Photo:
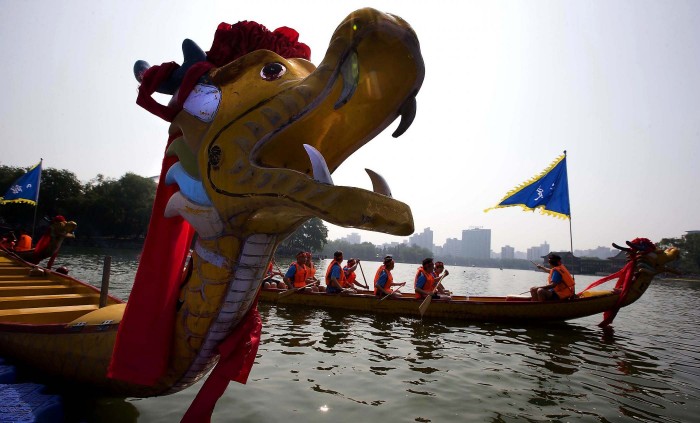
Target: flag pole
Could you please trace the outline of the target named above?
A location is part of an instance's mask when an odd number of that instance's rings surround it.
[[[570,204],[569,206],[569,219],[570,239],[570,248],[572,256],[572,258],[574,253],[573,246],[572,227],[572,218],[570,208]],[[567,153],[566,149],[563,152],[566,160]],[[567,185],[568,183],[568,176],[567,178]],[[568,186],[567,189],[568,191]]]
[[[37,217],[38,206],[39,194],[41,182],[41,173],[43,170],[43,157],[42,159],[41,157],[39,167],[40,165],[40,170],[37,187],[37,192],[35,200],[35,209],[31,237],[32,235],[32,240],[34,240],[36,221]]]
[[[572,255],[572,266],[574,262],[573,237],[572,234],[572,215],[570,209],[570,204],[569,207],[569,219],[570,239],[570,251]],[[566,159],[566,157],[567,153],[565,149],[564,151],[564,155]],[[568,183],[568,175],[567,177],[567,185]],[[567,172],[568,174],[568,170],[567,168]]]

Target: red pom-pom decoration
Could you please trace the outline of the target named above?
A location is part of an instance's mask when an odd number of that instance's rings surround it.
[[[298,42],[299,35],[293,28],[281,27],[271,32],[264,26],[252,21],[242,21],[232,25],[223,22],[217,28],[211,48],[207,53],[207,60],[219,68],[255,50],[264,49],[270,50],[285,58],[297,58],[310,59],[310,48],[305,44]]]

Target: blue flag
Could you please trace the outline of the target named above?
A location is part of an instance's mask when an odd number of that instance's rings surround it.
[[[4,204],[12,202],[32,204],[36,206],[38,199],[40,182],[42,167],[42,163],[40,162],[13,183],[3,197],[0,197],[0,204]]]
[[[566,153],[556,159],[550,166],[538,175],[516,187],[506,194],[499,204],[484,211],[488,211],[495,208],[519,206],[526,210],[540,209],[541,213],[570,220],[570,209],[566,160]]]

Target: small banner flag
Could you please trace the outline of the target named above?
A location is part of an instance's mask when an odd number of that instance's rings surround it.
[[[508,192],[498,205],[485,210],[485,212],[497,208],[519,206],[528,211],[539,210],[544,214],[564,219],[570,219],[570,209],[566,160],[566,152],[560,156],[546,169],[539,174]]]
[[[13,203],[27,203],[36,206],[38,199],[40,182],[42,167],[42,163],[40,162],[19,178],[13,183],[3,197],[0,197],[0,204]]]

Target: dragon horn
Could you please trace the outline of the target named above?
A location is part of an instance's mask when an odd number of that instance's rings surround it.
[[[189,39],[185,39],[182,44],[183,58],[183,65],[174,71],[170,77],[159,85],[156,91],[163,94],[173,95],[179,87],[188,69],[196,63],[206,60],[206,53],[193,41]],[[135,62],[133,70],[135,77],[138,82],[142,82],[144,73],[150,68],[149,62],[141,60]]]
[[[623,247],[616,244],[617,243],[612,243],[612,246],[617,249],[627,252],[630,252],[631,250],[631,248]]]

